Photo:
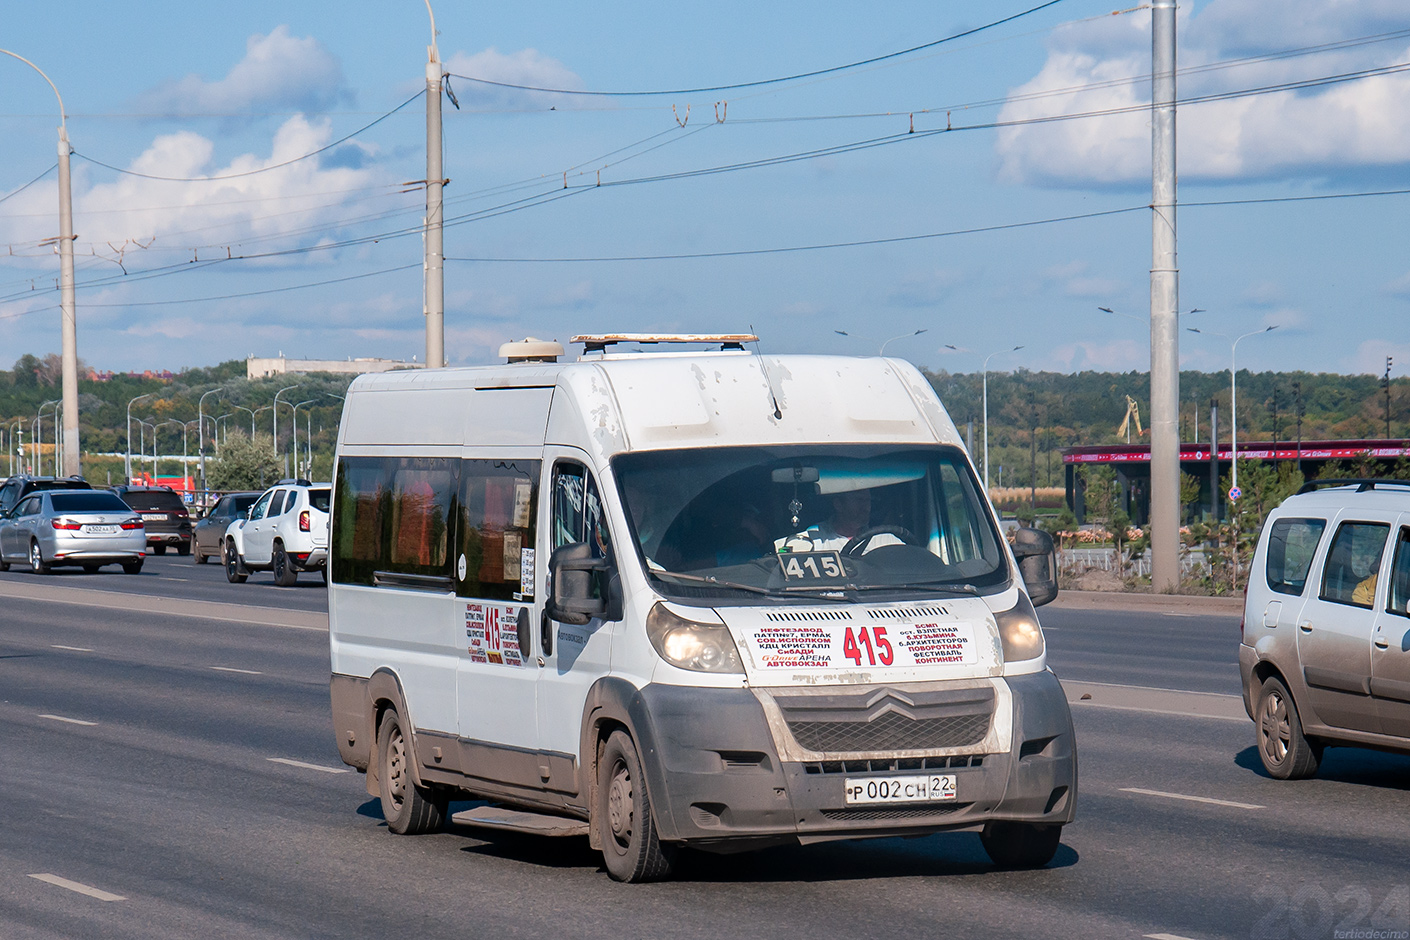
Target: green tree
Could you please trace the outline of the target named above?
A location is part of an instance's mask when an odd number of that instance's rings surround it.
[[[280,477],[283,468],[280,459],[274,452],[271,435],[257,433],[253,439],[242,432],[232,432],[221,446],[219,457],[207,462],[207,480],[210,488],[218,490],[245,490],[262,489]]]

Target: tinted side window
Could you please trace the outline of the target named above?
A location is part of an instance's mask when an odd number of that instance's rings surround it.
[[[263,495],[254,506],[248,517],[253,521],[265,518],[267,512],[274,494],[272,491]]]
[[[1270,531],[1267,551],[1266,578],[1269,588],[1278,593],[1300,596],[1303,592],[1310,567],[1326,523],[1320,519],[1305,519],[1283,518],[1275,521]]]
[[[461,596],[497,600],[523,599],[533,593],[534,555],[540,462],[534,461],[465,460],[461,463],[458,540],[459,547],[455,564],[458,576],[457,594]],[[464,576],[459,578],[460,558],[464,560]]]
[[[1378,572],[1389,528],[1387,524],[1359,522],[1344,522],[1338,528],[1330,548],[1324,568],[1320,598],[1328,601],[1366,608],[1373,606]]]
[[[450,575],[447,550],[449,530],[456,495],[457,461],[446,458],[372,458],[348,457],[339,462],[336,511],[333,521],[333,579],[341,583],[372,584],[375,572],[445,577]]]
[[[1397,538],[1395,553],[1391,576],[1388,611],[1410,617],[1410,528],[1402,527]]]
[[[37,495],[28,498],[22,503],[16,514],[20,516],[29,516],[38,514],[41,506],[41,497]]]
[[[308,497],[309,505],[313,508],[326,513],[329,508],[331,493],[330,489],[312,489],[308,491]]]

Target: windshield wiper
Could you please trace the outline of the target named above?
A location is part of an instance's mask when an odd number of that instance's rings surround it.
[[[859,586],[854,586],[850,589],[860,592],[879,591],[913,590],[921,589],[976,596],[983,596],[979,589],[972,584],[943,581],[918,581],[895,585],[875,584]]]
[[[718,586],[771,596],[775,596],[776,592],[767,588],[714,578],[671,571],[664,569],[653,568],[649,569],[651,576],[665,576],[675,578],[690,582],[701,583]]]

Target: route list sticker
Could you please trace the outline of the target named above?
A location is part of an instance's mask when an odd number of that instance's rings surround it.
[[[525,665],[518,641],[517,618],[520,609],[518,605],[481,604],[469,603],[466,607],[465,617],[468,651],[471,662],[520,667]]]
[[[975,664],[978,660],[973,626],[966,622],[937,622],[915,623],[896,622],[887,624],[847,625],[782,624],[756,628],[747,635],[754,660],[763,670],[903,667]]]

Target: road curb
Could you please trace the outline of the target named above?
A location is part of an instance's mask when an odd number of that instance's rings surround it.
[[[1214,615],[1237,615],[1243,612],[1243,599],[1239,597],[1209,597],[1201,596],[1122,592],[1078,591],[1063,590],[1049,606],[1056,609],[1088,610],[1153,611],[1173,611],[1206,613]]]
[[[328,615],[322,612],[300,611],[258,606],[173,598],[118,591],[20,583],[0,580],[0,597],[34,601],[63,603],[112,610],[306,630],[328,631]]]

